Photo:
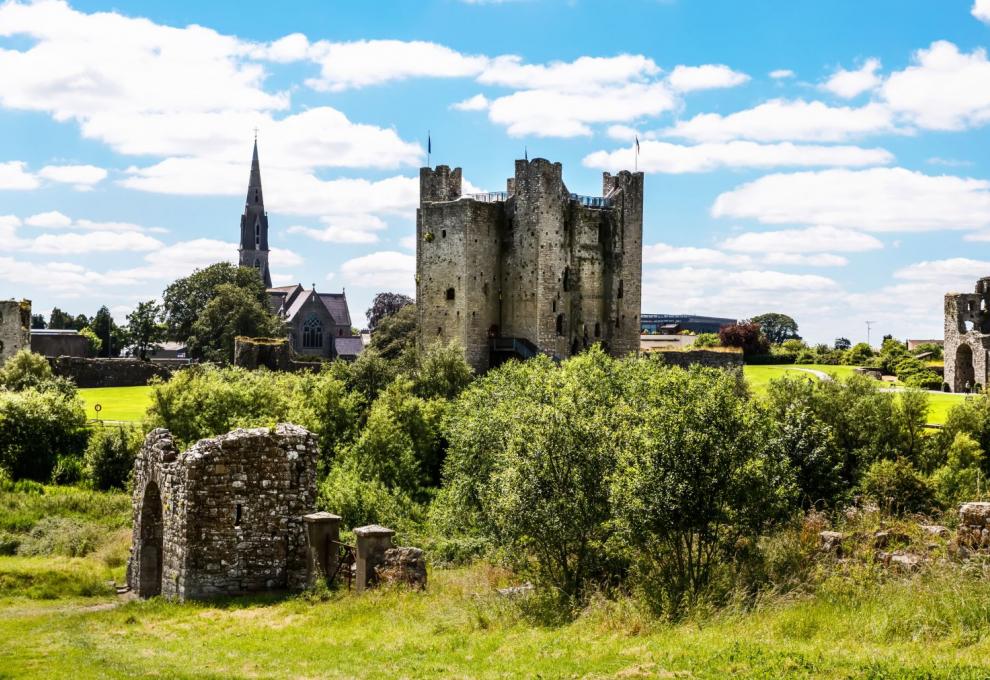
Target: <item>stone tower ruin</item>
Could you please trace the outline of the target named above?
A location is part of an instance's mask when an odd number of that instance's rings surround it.
[[[0,365],[19,351],[30,346],[31,302],[27,300],[0,300]]]
[[[418,343],[421,349],[436,341],[456,341],[464,348],[467,361],[479,373],[511,356],[526,358],[540,352],[562,360],[598,342],[614,357],[637,351],[639,345],[642,260],[643,172],[604,173],[602,197],[588,197],[570,193],[563,181],[561,164],[539,159],[515,161],[515,176],[508,179],[506,191],[462,196],[462,170],[441,166],[420,169],[420,206],[417,212],[417,250],[416,291],[418,322]]]
[[[946,293],[944,300],[944,390],[955,392],[975,391],[986,387],[988,383],[988,354],[990,350],[990,276],[978,280],[974,293]]]

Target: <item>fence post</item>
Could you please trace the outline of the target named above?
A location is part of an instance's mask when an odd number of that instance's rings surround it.
[[[318,512],[304,516],[309,551],[309,557],[307,567],[307,586],[311,587],[315,585],[318,579],[322,577],[329,585],[329,581],[337,569],[338,552],[335,542],[339,542],[339,534],[341,517],[327,512]]]
[[[392,547],[392,541],[395,531],[378,525],[370,525],[356,528],[352,531],[356,538],[356,568],[355,591],[360,593],[375,582],[375,567],[383,562],[385,551]]]

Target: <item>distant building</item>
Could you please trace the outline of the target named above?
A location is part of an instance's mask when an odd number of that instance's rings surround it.
[[[693,315],[641,314],[641,333],[656,333],[673,335],[683,331],[689,331],[695,333],[718,333],[722,326],[738,323],[736,319]]]
[[[941,347],[945,344],[943,339],[909,339],[906,341],[908,351],[914,351],[921,345],[933,344]]]
[[[76,330],[66,329],[32,329],[30,340],[31,351],[48,357],[68,356],[75,357],[87,357],[92,355],[88,339]]]
[[[308,290],[298,284],[276,287],[272,286],[269,264],[268,218],[264,206],[258,147],[255,139],[245,208],[240,223],[240,243],[238,253],[240,266],[255,268],[266,285],[271,312],[284,321],[292,350],[297,354],[333,358],[355,359],[363,347],[360,337],[353,334],[345,293],[318,293],[314,287]]]
[[[676,335],[652,334],[652,335],[640,335],[640,351],[644,352],[656,350],[671,349],[684,349],[693,345],[695,338],[693,335]]]

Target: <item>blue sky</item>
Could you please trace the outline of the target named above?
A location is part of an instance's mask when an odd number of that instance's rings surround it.
[[[990,60],[990,0],[775,2],[668,0],[468,2],[443,0],[393,3],[0,2],[0,297],[29,297],[44,314],[54,306],[91,315],[104,303],[121,319],[138,301],[157,297],[168,282],[212,261],[234,258],[255,126],[259,139],[275,281],[346,290],[356,322],[377,290],[412,291],[418,167],[426,162],[426,130],[432,131],[433,162],[463,167],[468,190],[500,190],[523,152],[563,162],[566,183],[575,193],[600,194],[601,173],[634,166],[632,138],[641,139],[640,169],[646,171],[643,311],[746,317],[773,310],[792,314],[809,340],[866,339],[866,320],[875,321],[874,336],[941,337],[943,292],[971,289],[977,277],[990,274]]]

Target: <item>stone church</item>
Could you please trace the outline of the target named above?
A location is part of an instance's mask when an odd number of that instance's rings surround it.
[[[354,334],[345,293],[318,293],[315,288],[305,289],[301,284],[273,287],[269,267],[268,217],[264,205],[258,147],[255,139],[245,208],[241,218],[239,254],[239,266],[256,268],[268,291],[271,311],[285,322],[290,345],[297,354],[330,358],[355,359],[363,347],[360,336]]]
[[[515,161],[515,176],[507,180],[506,191],[462,196],[462,170],[441,166],[420,170],[420,206],[417,211],[416,286],[419,346],[455,340],[464,348],[466,360],[479,373],[511,356],[526,358],[540,352],[562,360],[598,342],[615,357],[635,352],[639,349],[642,259],[643,172],[604,173],[602,196],[590,197],[571,193],[563,182],[561,164],[539,159]]]

